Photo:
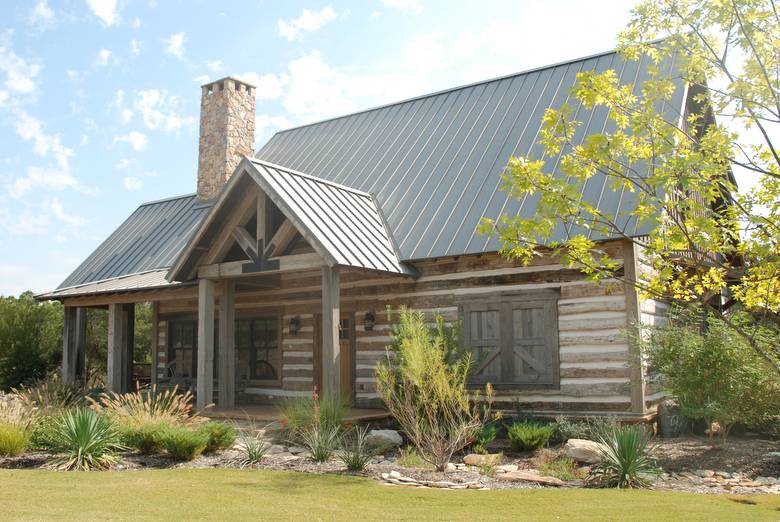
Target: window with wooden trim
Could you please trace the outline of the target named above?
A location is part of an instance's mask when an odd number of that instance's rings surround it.
[[[236,338],[237,364],[240,375],[245,375],[252,381],[258,381],[262,384],[278,384],[281,380],[281,364],[279,336],[279,319],[275,316],[267,316],[263,317],[243,318],[236,319]]]
[[[495,386],[522,386],[544,388],[555,388],[559,386],[559,368],[557,310],[557,293],[488,297],[481,300],[476,299],[462,304],[463,336],[465,344],[472,350],[476,367],[470,379],[473,384],[491,383]]]
[[[188,320],[177,319],[169,321],[169,327],[168,366],[166,378],[194,378],[197,374],[197,321],[193,320]]]

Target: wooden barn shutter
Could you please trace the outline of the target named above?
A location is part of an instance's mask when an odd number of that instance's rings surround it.
[[[512,305],[511,374],[508,379],[515,384],[529,384],[552,385],[555,381],[554,370],[557,366],[556,348],[557,344],[552,336],[557,337],[557,318],[555,312],[555,303],[551,301],[516,305]]]
[[[471,381],[477,383],[495,382],[501,379],[501,375],[500,312],[498,306],[467,306],[465,310],[464,329],[464,337],[473,354],[475,368],[471,377]]]

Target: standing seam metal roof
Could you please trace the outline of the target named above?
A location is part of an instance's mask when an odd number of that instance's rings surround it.
[[[575,143],[592,133],[614,130],[603,106],[589,111],[568,98],[579,71],[615,69],[621,84],[634,84],[635,94],[648,77],[648,60],[627,62],[614,51],[444,91],[276,133],[256,154],[256,158],[375,195],[404,261],[495,251],[501,246],[497,238],[480,235],[475,231],[482,217],[496,218],[502,215],[530,217],[534,214],[538,197],[533,196],[518,200],[500,189],[503,170],[511,156],[522,155],[542,156],[543,148],[537,143],[543,114],[547,108],[559,108],[567,101],[584,124],[576,130]],[[606,189],[606,177],[596,173],[582,188],[585,199],[613,215],[629,234],[642,235],[648,231],[638,226],[629,214],[637,203],[632,193],[615,193]],[[673,100],[665,109],[674,122],[684,110],[684,88],[680,81]],[[548,169],[558,170],[560,156],[544,158]],[[553,239],[561,239],[565,233],[563,222]]]

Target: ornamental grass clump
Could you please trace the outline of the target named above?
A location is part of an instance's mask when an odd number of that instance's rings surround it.
[[[344,422],[344,418],[348,409],[347,405],[338,397],[327,394],[320,396],[315,388],[311,397],[294,398],[285,401],[281,409],[281,416],[280,421],[287,438],[292,440],[301,441],[301,433],[311,429],[315,424],[327,428],[334,428],[342,429]]]
[[[128,448],[132,448],[145,455],[150,455],[162,453],[163,449],[163,439],[167,429],[170,427],[167,423],[161,422],[146,422],[144,424],[120,427],[121,436],[123,441]]]
[[[30,442],[30,436],[28,431],[19,427],[20,426],[10,423],[0,422],[0,456],[5,457],[11,457],[19,455],[25,451],[28,447]]]
[[[466,352],[454,358],[449,357],[450,338],[439,328],[429,326],[422,312],[401,308],[399,325],[393,331],[394,343],[386,359],[376,370],[377,389],[388,409],[400,425],[405,435],[415,446],[426,461],[434,465],[438,471],[443,471],[454,453],[463,449],[474,441],[486,422],[491,419],[492,389],[488,384],[483,398],[478,392],[472,394],[467,387],[467,380],[473,364],[470,353]]]
[[[115,464],[119,461],[118,453],[126,448],[121,444],[119,433],[114,426],[110,418],[89,408],[79,407],[65,412],[54,422],[49,446],[52,451],[58,454],[49,463],[52,468],[64,470],[83,470],[106,469]]]
[[[640,426],[633,425],[617,427],[608,436],[602,437],[600,441],[604,446],[600,452],[602,459],[600,463],[593,467],[588,478],[590,484],[599,487],[628,488],[640,488],[649,487],[655,478],[660,475],[661,471],[649,454],[651,450],[649,434]]]
[[[57,416],[68,409],[86,405],[87,401],[87,391],[77,384],[64,384],[56,372],[52,374],[31,386],[26,386],[12,390],[13,396],[23,403],[28,409],[34,409],[42,415],[51,416]]]
[[[518,452],[535,451],[545,446],[553,434],[554,429],[553,426],[545,425],[530,421],[520,421],[512,424],[507,431],[510,445],[513,450]]]
[[[177,387],[161,391],[155,386],[144,390],[139,386],[135,392],[127,393],[106,392],[100,395],[97,401],[90,400],[92,407],[114,418],[119,423],[123,425],[141,425],[149,423],[165,423],[171,425],[191,425],[205,422],[205,418],[193,412],[192,404],[195,396],[188,390],[180,394]]]
[[[353,471],[362,471],[374,455],[374,453],[367,441],[369,426],[357,427],[352,430],[352,434],[344,437],[344,447],[338,454],[339,459],[344,463],[348,470]]]

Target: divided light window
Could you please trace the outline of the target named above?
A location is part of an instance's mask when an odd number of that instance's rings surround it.
[[[537,294],[489,297],[469,301],[462,304],[463,334],[465,343],[472,351],[477,367],[469,381],[475,384],[491,383],[496,386],[525,386],[539,388],[557,388],[559,384],[559,368],[557,310],[557,293],[546,292]]]
[[[279,340],[279,319],[275,316],[267,316],[265,317],[242,318],[236,319],[236,343],[238,372],[253,381],[258,381],[263,384],[279,384],[281,372]]]

